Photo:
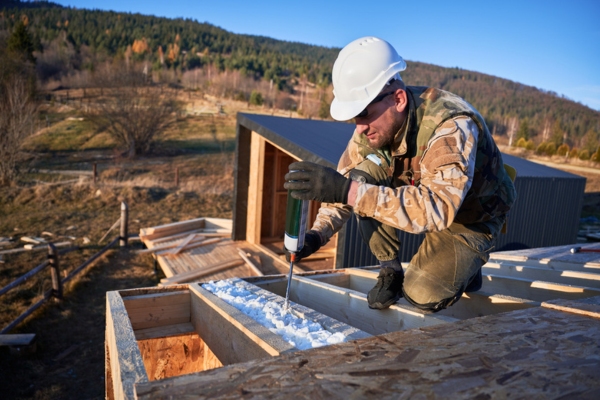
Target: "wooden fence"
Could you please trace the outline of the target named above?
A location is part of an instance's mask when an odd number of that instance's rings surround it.
[[[72,251],[79,250],[79,247],[70,248],[58,251],[53,243],[48,244],[48,259],[42,263],[4,287],[0,289],[0,297],[12,289],[22,284],[35,275],[49,267],[52,281],[52,288],[45,292],[42,298],[27,309],[18,317],[0,331],[0,334],[7,334],[26,318],[50,299],[53,298],[60,300],[63,296],[63,286],[118,242],[121,247],[126,247],[128,242],[128,208],[126,203],[121,203],[121,216],[114,225],[120,224],[120,234],[113,239],[112,241],[82,264],[77,267],[61,280],[59,272],[60,263],[58,256]]]

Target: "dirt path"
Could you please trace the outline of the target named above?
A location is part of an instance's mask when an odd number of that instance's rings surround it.
[[[90,268],[65,297],[62,303],[56,304],[50,303],[42,309],[43,317],[30,319],[28,323],[18,327],[18,333],[37,333],[37,352],[28,356],[10,354],[7,348],[0,348],[0,382],[2,382],[2,399],[104,399],[105,322],[106,292],[116,290],[153,286],[157,284],[153,269],[148,267],[148,261],[125,250],[117,250]]]

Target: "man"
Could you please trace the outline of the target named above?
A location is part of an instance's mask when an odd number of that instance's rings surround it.
[[[381,265],[377,283],[367,296],[369,307],[376,309],[387,308],[402,296],[424,312],[436,312],[456,302],[464,292],[479,290],[481,286],[481,267],[487,260],[517,194],[504,165],[500,153],[479,113],[466,101],[451,93],[432,88],[406,86],[399,74],[407,65],[390,44],[380,38],[366,37],[355,40],[342,49],[333,67],[334,98],[330,109],[332,117],[337,120],[355,119],[356,129],[338,163],[338,171],[309,162],[291,163],[284,186],[294,198],[324,202],[313,226],[306,236],[304,247],[296,259],[305,257],[316,251],[332,237],[354,213],[358,216],[361,235]],[[425,233],[424,241],[408,265],[405,275],[398,259],[400,244],[396,229],[416,234]]]

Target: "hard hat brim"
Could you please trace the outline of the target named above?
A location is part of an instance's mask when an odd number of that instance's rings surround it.
[[[342,102],[337,99],[337,97],[333,99],[330,108],[330,113],[333,119],[340,121],[345,121],[349,120],[353,118],[364,110],[369,104],[377,95],[379,93],[375,93],[375,94],[364,99],[352,102]]]

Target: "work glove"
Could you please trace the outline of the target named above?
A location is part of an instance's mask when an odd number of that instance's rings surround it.
[[[309,230],[305,235],[304,244],[301,250],[297,254],[296,252],[295,261],[297,262],[304,258],[305,258],[316,252],[320,249],[321,245],[321,237],[319,233],[313,230]],[[290,261],[291,253],[284,247],[286,256],[286,260],[289,262]]]
[[[314,200],[329,203],[347,203],[348,193],[350,187],[351,181],[333,169],[310,162],[295,162],[289,165],[289,171],[285,176],[284,188],[291,191],[291,196],[297,199],[304,200]]]

